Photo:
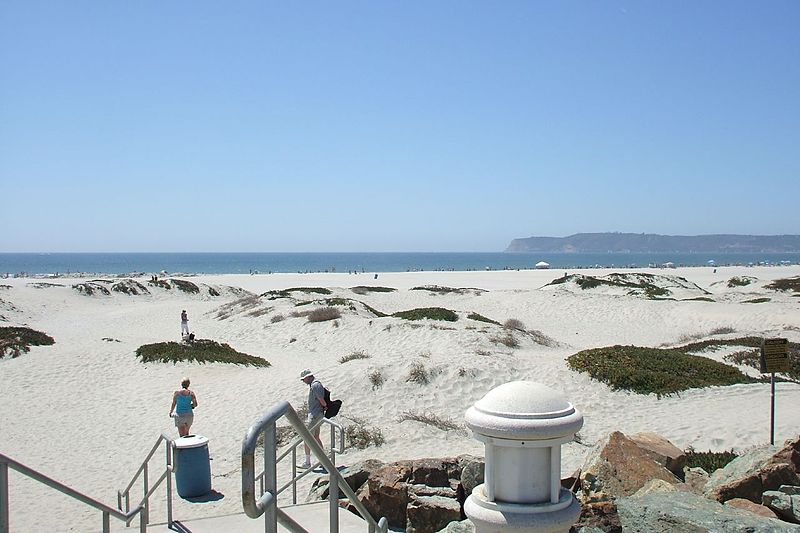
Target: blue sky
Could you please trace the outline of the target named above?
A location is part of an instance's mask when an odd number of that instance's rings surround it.
[[[769,234],[800,233],[797,204],[800,182],[800,2],[743,2],[465,2],[204,2],[0,1],[0,251],[502,251],[511,239],[534,235],[563,236],[578,232],[623,231],[674,234],[740,233]]]

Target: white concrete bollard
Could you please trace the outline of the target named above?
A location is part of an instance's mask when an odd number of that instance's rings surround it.
[[[583,425],[583,415],[558,392],[541,384],[527,381],[516,381],[497,386],[466,411],[465,419],[475,438],[485,443],[485,466],[484,483],[475,488],[465,502],[464,511],[476,528],[476,533],[526,532],[549,533],[567,532],[580,516],[580,505],[571,492],[561,487],[561,445],[573,440],[575,434]]]

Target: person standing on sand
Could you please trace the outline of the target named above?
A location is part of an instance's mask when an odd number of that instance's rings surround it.
[[[186,310],[182,310],[181,315],[181,333],[182,337],[185,335],[189,335],[188,318],[188,316]]]
[[[309,386],[307,427],[322,448],[324,447],[320,438],[320,430],[319,421],[323,418],[326,406],[324,395],[324,388],[320,381],[314,378],[313,373],[308,369],[304,369],[300,375],[300,379]],[[311,467],[310,453],[310,449],[307,444],[304,444],[305,459],[303,463],[300,467],[306,469]]]
[[[193,421],[193,410],[198,404],[195,393],[189,389],[190,381],[188,377],[181,381],[181,389],[174,391],[170,412],[170,417],[175,417],[175,424],[178,429],[180,437],[184,437],[188,435]]]

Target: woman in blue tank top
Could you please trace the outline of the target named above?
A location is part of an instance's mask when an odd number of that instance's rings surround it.
[[[182,388],[174,392],[170,412],[170,416],[175,418],[175,424],[181,437],[188,436],[190,429],[193,422],[193,410],[198,404],[195,393],[189,389],[190,381],[188,378],[184,378],[181,383]]]

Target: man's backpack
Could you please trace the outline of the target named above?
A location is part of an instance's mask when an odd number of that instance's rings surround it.
[[[330,419],[336,416],[340,409],[342,404],[342,400],[331,400],[330,392],[328,388],[324,388],[324,398],[326,405],[324,417]]]

